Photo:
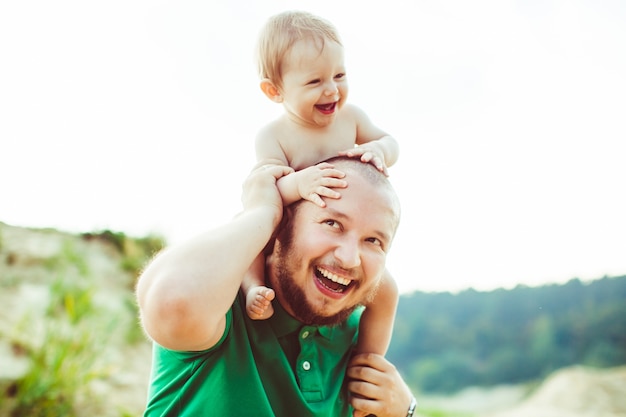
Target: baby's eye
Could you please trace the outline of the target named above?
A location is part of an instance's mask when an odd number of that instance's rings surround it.
[[[314,85],[319,83],[320,81],[320,79],[315,79],[310,81],[306,84],[309,85]]]
[[[335,74],[335,79],[343,79],[345,77],[345,73],[340,73],[336,75]]]

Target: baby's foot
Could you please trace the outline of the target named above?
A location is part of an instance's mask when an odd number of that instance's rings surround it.
[[[275,291],[263,286],[258,286],[249,290],[246,296],[246,310],[249,317],[254,320],[264,320],[270,318],[274,312],[271,302],[275,296]]]

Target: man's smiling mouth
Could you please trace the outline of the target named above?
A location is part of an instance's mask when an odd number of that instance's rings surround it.
[[[333,292],[342,293],[350,287],[353,281],[339,276],[328,271],[324,269],[317,267],[315,273],[315,275],[319,283],[325,288]]]

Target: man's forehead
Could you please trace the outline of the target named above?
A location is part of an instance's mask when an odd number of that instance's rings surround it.
[[[392,236],[395,232],[399,219],[399,204],[395,193],[390,185],[385,183],[373,184],[367,180],[357,175],[347,175],[348,187],[343,189],[338,189],[341,195],[340,199],[332,199],[326,198],[325,201],[327,206],[325,210],[328,214],[332,214],[347,219],[360,219],[365,215],[372,227]]]
[[[356,190],[356,199],[360,200],[360,204],[367,204],[376,199],[381,200],[382,203],[388,204],[391,209],[399,213],[400,206],[398,197],[394,189],[391,184],[385,176],[370,164],[359,162],[354,163],[352,161],[338,161],[336,168],[346,173],[345,179],[348,183],[347,191]],[[343,189],[337,190],[343,195]]]

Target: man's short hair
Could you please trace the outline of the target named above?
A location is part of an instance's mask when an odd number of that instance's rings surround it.
[[[322,50],[327,40],[333,41],[342,44],[337,30],[331,23],[324,19],[307,12],[299,11],[288,11],[272,16],[261,30],[258,38],[256,55],[260,79],[268,79],[279,87],[282,85],[282,65],[285,57],[295,43],[300,40],[309,38],[319,43]]]
[[[323,161],[332,165],[336,168],[342,171],[346,170],[353,171],[357,173],[371,184],[374,185],[383,185],[393,189],[388,178],[371,163],[365,163],[354,157],[340,156],[335,156]]]

